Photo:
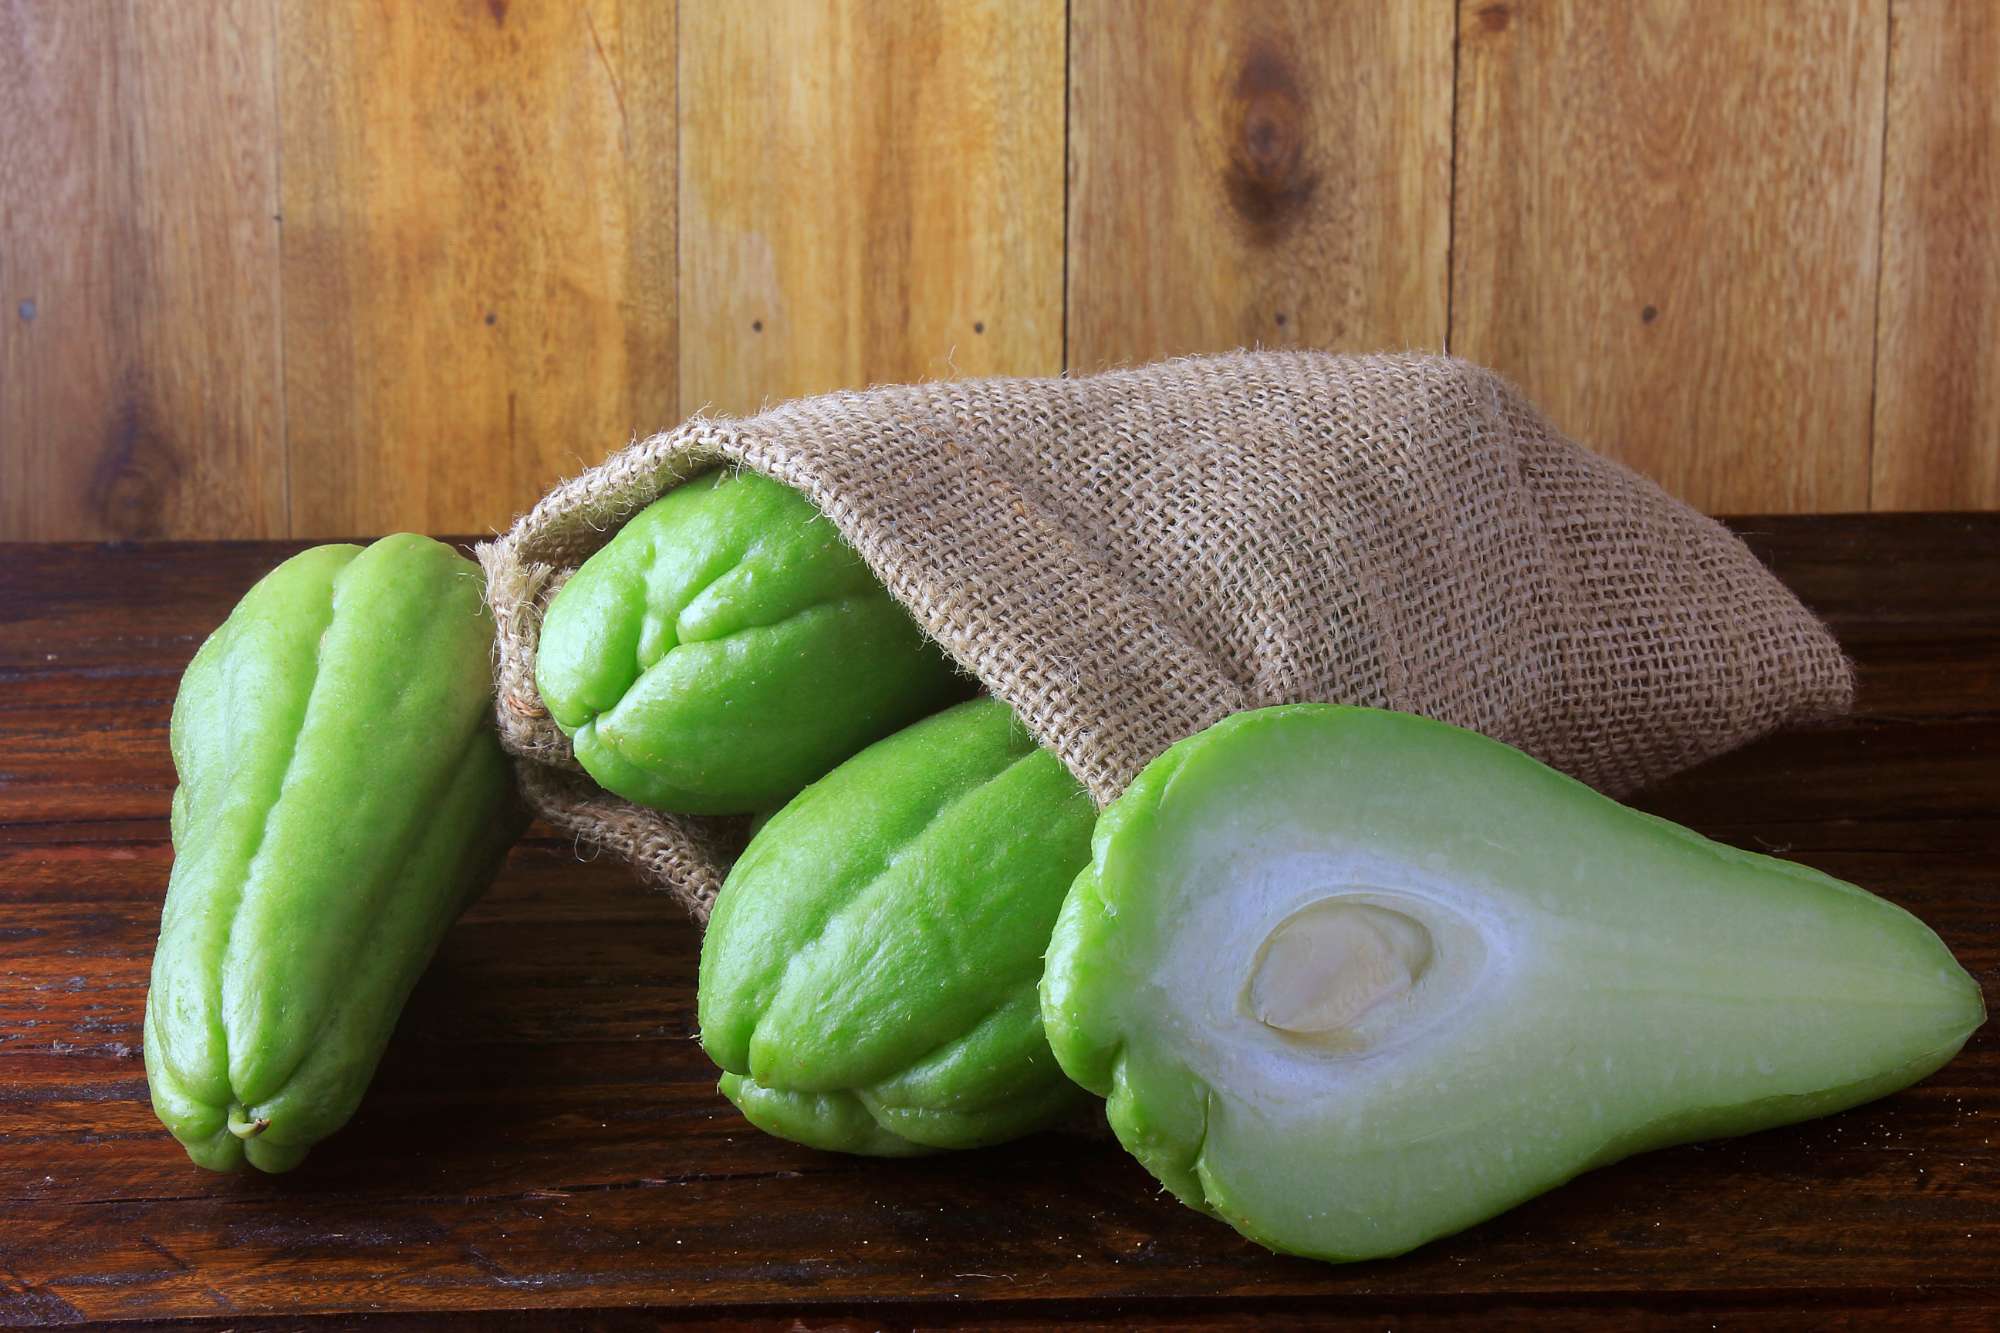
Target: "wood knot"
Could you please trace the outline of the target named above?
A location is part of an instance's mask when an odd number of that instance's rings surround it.
[[[1263,43],[1251,47],[1238,68],[1232,92],[1235,130],[1225,174],[1224,187],[1235,213],[1258,243],[1273,244],[1305,213],[1320,181],[1319,173],[1311,168],[1307,146],[1308,105],[1292,62],[1274,45]]]
[[[92,472],[89,491],[90,505],[104,525],[117,536],[127,538],[157,537],[164,533],[164,509],[178,484],[183,468],[171,441],[159,429],[146,396],[136,384],[124,384]]]

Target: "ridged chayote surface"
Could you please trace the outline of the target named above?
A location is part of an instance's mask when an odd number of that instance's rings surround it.
[[[546,708],[571,740],[578,762],[607,790],[653,808],[689,814],[733,814],[772,809],[868,743],[965,695],[970,688],[803,495],[757,474],[716,471],[677,487],[635,516],[563,586],[546,611],[538,647],[537,684]]]
[[[1067,886],[1087,861],[1094,810],[1087,796],[1054,756],[1036,746],[1002,703],[980,699],[945,711],[868,748],[801,793],[762,828],[731,872],[716,905],[703,946],[699,991],[701,1040],[725,1073],[721,1089],[753,1123],[772,1133],[820,1148],[886,1156],[992,1144],[1043,1127],[1077,1102],[1078,1090],[1059,1072],[1043,1035],[1037,997],[1043,955]]]
[[[243,1163],[282,1172],[350,1117],[366,1088],[407,996],[451,921],[484,886],[517,827],[509,769],[491,726],[491,629],[477,568],[441,543],[404,533],[367,546],[327,545],[296,555],[257,583],[197,653],[182,680],[172,713],[171,746],[179,783],[171,804],[175,852],[143,1029],[145,1060],[155,1111],[199,1165],[223,1170]]]

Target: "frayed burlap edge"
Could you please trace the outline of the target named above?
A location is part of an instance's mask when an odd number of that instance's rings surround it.
[[[890,551],[840,493],[795,454],[802,429],[850,430],[863,443],[883,417],[907,408],[917,424],[908,437],[978,473],[985,460],[937,421],[990,425],[993,404],[1052,403],[1056,428],[1090,431],[1103,404],[1082,399],[1093,380],[1190,393],[1196,421],[1179,426],[1200,435],[1199,399],[1217,380],[1303,374],[1310,388],[1326,380],[1337,392],[1342,374],[1429,374],[1479,400],[1486,429],[1501,428],[1533,442],[1570,449],[1504,380],[1468,363],[1433,357],[1337,358],[1317,353],[1263,353],[1176,361],[1079,380],[963,381],[831,395],[795,402],[743,421],[696,416],[676,429],[643,440],[552,490],[506,534],[477,548],[496,620],[496,706],[503,742],[517,757],[524,796],[552,825],[630,862],[641,878],[670,892],[699,922],[705,920],[742,838],[742,822],[683,817],[647,810],[597,789],[579,769],[562,734],[541,706],[533,675],[541,614],[570,572],[611,537],[627,518],[673,486],[716,465],[744,466],[795,487],[811,498],[918,621],[996,694],[1014,706],[1037,737],[1060,756],[1102,803],[1136,773],[1135,736],[1093,730],[1133,719],[1049,715],[1045,695],[1023,690],[982,651],[980,616],[1003,621],[1007,610],[968,604],[963,588],[927,581],[906,550]],[[1580,450],[1562,461],[1582,478],[1579,486],[1611,485],[1637,496],[1636,507],[1669,506],[1682,538],[1725,566],[1729,578],[1758,580],[1753,632],[1777,634],[1798,678],[1718,721],[1711,734],[1666,736],[1660,746],[1587,775],[1613,793],[1702,760],[1775,728],[1838,715],[1852,706],[1853,670],[1828,633],[1764,572],[1737,538],[1607,459]],[[1147,607],[1099,584],[1097,613],[1129,619],[1135,655],[1195,664],[1170,690],[1135,691],[1144,749],[1158,750],[1151,734],[1179,735],[1257,702],[1213,665],[1213,649],[1178,623],[1136,614]],[[1591,722],[1556,712],[1493,732],[1535,753],[1544,733]],[[1061,544],[1071,535],[1023,511],[1023,540]],[[1344,701],[1397,706],[1397,696],[1358,690]],[[1536,513],[1536,524],[1564,520]]]

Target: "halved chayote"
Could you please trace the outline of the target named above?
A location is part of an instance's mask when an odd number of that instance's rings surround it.
[[[1089,868],[1076,879],[1051,940],[1042,998],[1048,1037],[1065,1070],[1108,1101],[1107,1118],[1122,1143],[1175,1195],[1273,1249],[1342,1262],[1394,1255],[1492,1216],[1581,1172],[1656,1147],[1777,1126],[1877,1098],[1927,1076],[1951,1058],[1985,1017],[1980,987],[1929,928],[1898,906],[1809,868],[1726,846],[1607,798],[1500,742],[1420,716],[1304,703],[1240,713],[1168,748],[1101,815]]]
[[[544,705],[570,739],[579,762],[602,787],[643,805],[687,814],[734,814],[774,808],[866,744],[969,693],[970,687],[803,495],[757,474],[722,470],[686,482],[638,514],[579,568],[547,608],[539,643],[536,680]]]

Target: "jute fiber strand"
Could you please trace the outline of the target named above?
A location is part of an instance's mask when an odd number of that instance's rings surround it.
[[[1784,725],[1840,713],[1852,702],[1852,671],[1828,631],[1727,531],[1629,470],[1564,438],[1501,377],[1464,361],[1436,356],[1259,352],[1184,359],[1085,377],[937,382],[831,394],[787,403],[747,419],[694,418],[555,488],[507,534],[479,549],[498,626],[498,720],[530,802],[555,825],[628,860],[704,920],[741,834],[733,823],[649,812],[593,787],[539,701],[533,677],[540,614],[562,581],[628,517],[680,481],[718,464],[747,467],[798,488],[818,506],[916,619],[1106,803],[1166,746],[1237,710],[1297,700],[1357,703],[1423,713],[1486,733],[1617,795]]]

